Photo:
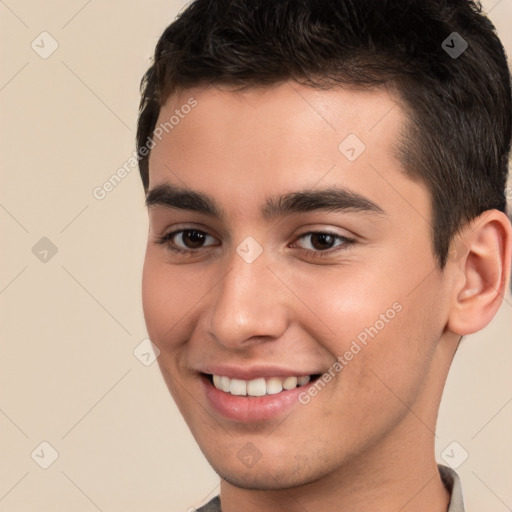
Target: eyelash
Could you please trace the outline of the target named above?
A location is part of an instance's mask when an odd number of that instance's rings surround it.
[[[356,243],[355,240],[333,233],[326,231],[311,231],[302,234],[296,238],[296,241],[311,235],[326,235],[331,236],[340,241],[344,242],[332,248],[324,251],[307,249],[299,249],[300,252],[314,258],[320,258],[329,256],[340,251],[345,250],[352,246]],[[209,237],[208,233],[202,230],[189,228],[177,230],[159,237],[158,238],[156,243],[166,246],[167,249],[177,254],[188,256],[193,256],[191,255],[198,252],[202,249],[191,249],[187,250],[172,245],[171,241],[177,234],[187,232],[196,232]]]

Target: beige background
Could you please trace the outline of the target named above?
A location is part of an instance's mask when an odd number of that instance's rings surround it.
[[[204,459],[169,396],[156,364],[145,366],[132,352],[147,337],[140,302],[140,283],[147,225],[141,182],[136,168],[101,201],[91,193],[128,160],[134,149],[135,126],[139,96],[138,85],[159,35],[184,4],[180,1],[61,0],[45,1],[0,0],[0,34],[1,42],[0,97],[2,184],[0,191],[1,262],[0,269],[1,346],[0,365],[0,511],[154,511],[185,511],[218,492],[218,479]],[[465,340],[456,358],[441,407],[437,445],[437,458],[455,440],[470,454],[458,470],[463,480],[468,511],[502,512],[512,509],[511,467],[512,385],[510,374],[512,359],[512,300],[509,295],[496,320],[483,332]],[[512,0],[490,0],[484,3],[512,56]],[[57,247],[56,255],[44,254],[44,241],[34,255],[31,248],[44,236]],[[60,46],[45,60],[31,48],[32,40],[41,54],[52,48],[49,36],[37,36],[46,30]],[[46,470],[39,465],[52,462],[52,451],[40,442],[48,442],[59,456]],[[456,446],[450,454],[460,457],[461,448]]]

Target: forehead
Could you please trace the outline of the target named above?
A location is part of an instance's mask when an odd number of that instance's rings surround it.
[[[318,158],[320,149],[327,150],[327,144],[331,141],[331,149],[338,150],[338,142],[351,133],[355,133],[367,145],[383,147],[382,143],[395,140],[406,118],[395,98],[384,88],[364,89],[349,87],[321,90],[288,81],[282,83],[239,91],[213,86],[188,89],[171,96],[161,110],[157,125],[164,123],[186,108],[191,97],[198,103],[189,113],[184,115],[172,129],[175,141],[182,133],[190,144],[208,145],[212,148],[252,149],[254,153],[262,153],[292,157],[298,154],[300,142],[301,156],[308,152]],[[324,139],[325,144],[319,148],[318,138]]]
[[[292,82],[286,82],[275,85],[238,91],[212,86],[187,89],[172,96],[160,111],[157,127],[164,127],[150,155],[150,189],[165,182],[205,192],[236,207],[239,212],[259,211],[263,200],[271,195],[317,187],[340,186],[365,196],[377,204],[395,199],[395,206],[403,206],[400,196],[409,195],[409,201],[425,202],[426,189],[406,176],[396,156],[396,148],[407,119],[396,99],[383,89],[362,90],[353,88],[315,89]]]

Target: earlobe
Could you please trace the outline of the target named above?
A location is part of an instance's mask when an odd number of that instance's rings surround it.
[[[485,212],[464,228],[453,245],[466,248],[461,257],[461,251],[452,249],[451,254],[458,254],[458,260],[450,259],[447,265],[453,273],[452,305],[447,326],[449,330],[460,335],[466,335],[474,333],[482,329],[492,320],[499,308],[507,291],[510,273],[512,246],[512,229],[508,217],[502,212],[495,210],[490,210]]]

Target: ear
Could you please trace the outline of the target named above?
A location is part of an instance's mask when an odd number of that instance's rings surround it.
[[[453,240],[446,270],[452,274],[452,285],[451,304],[447,327],[451,331],[462,336],[474,333],[484,328],[496,314],[508,290],[508,284],[510,277],[512,245],[512,226],[505,213],[495,210],[488,210],[464,227]]]

